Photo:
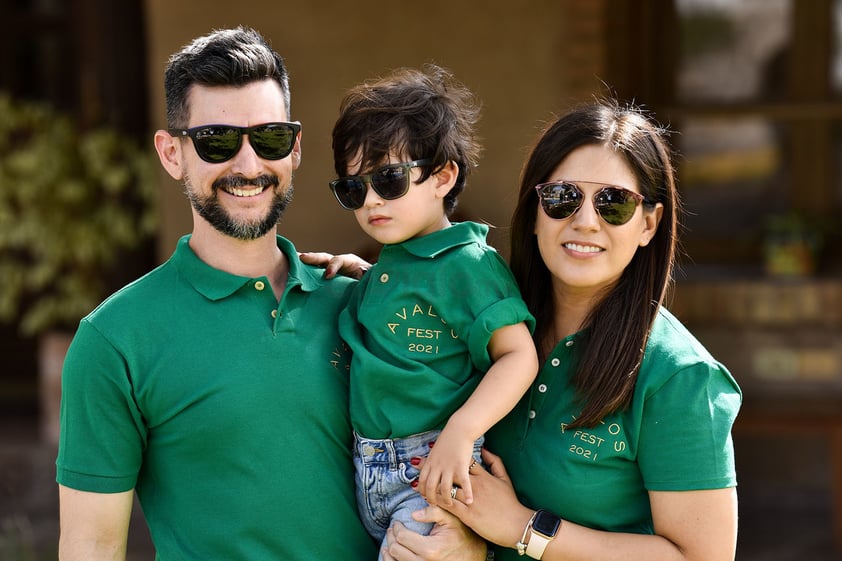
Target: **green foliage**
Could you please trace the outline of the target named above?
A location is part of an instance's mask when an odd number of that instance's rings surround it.
[[[32,335],[53,327],[72,327],[105,296],[107,274],[120,252],[131,250],[152,237],[156,229],[156,166],[153,156],[113,129],[79,130],[70,118],[44,105],[18,102],[0,93],[0,322],[18,321],[23,334]]]

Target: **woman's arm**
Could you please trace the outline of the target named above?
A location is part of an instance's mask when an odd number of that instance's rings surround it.
[[[737,528],[737,501],[735,488],[715,489],[717,490],[649,493],[655,531],[655,535],[646,535],[595,530],[564,520],[558,533],[545,549],[542,561],[733,561],[735,556]],[[452,506],[447,508],[481,536],[501,546],[514,548],[534,511],[519,502],[500,458],[485,451],[482,456],[492,472],[472,470],[474,501],[469,505],[463,504],[460,492]],[[555,513],[563,518],[565,513]]]

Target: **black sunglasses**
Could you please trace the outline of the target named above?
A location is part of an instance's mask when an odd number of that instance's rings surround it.
[[[302,126],[298,123],[282,122],[272,122],[248,127],[218,124],[197,126],[187,129],[170,129],[169,134],[190,137],[193,141],[197,153],[202,160],[211,163],[221,163],[231,159],[238,153],[241,147],[243,135],[248,134],[252,148],[259,157],[268,160],[278,160],[290,155]]]
[[[587,181],[569,181],[565,180],[540,184],[535,187],[541,203],[541,207],[548,217],[559,220],[569,218],[581,208],[586,196],[576,183],[582,183],[602,185],[604,186],[593,195],[593,204],[596,211],[605,222],[611,225],[618,226],[627,223],[633,216],[638,205],[643,202],[650,204],[643,195],[624,188]]]
[[[410,185],[410,169],[431,164],[433,160],[427,159],[421,159],[404,163],[390,164],[377,169],[369,174],[343,177],[330,182],[329,187],[342,207],[348,210],[357,210],[363,206],[367,193],[367,184],[371,186],[377,195],[386,200],[392,200],[402,197],[408,192]]]

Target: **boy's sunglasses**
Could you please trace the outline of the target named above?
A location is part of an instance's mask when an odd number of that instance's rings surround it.
[[[231,159],[238,153],[241,147],[243,135],[248,134],[251,146],[258,156],[267,160],[278,160],[290,155],[302,126],[298,123],[282,122],[272,122],[248,127],[216,124],[199,126],[187,129],[169,129],[170,134],[192,139],[197,153],[202,160],[211,163],[221,163]]]
[[[386,200],[392,200],[402,197],[408,192],[410,185],[410,169],[431,164],[433,160],[427,159],[422,159],[403,163],[390,164],[379,168],[369,174],[343,177],[330,182],[329,187],[342,207],[348,210],[356,210],[363,207],[367,193],[367,185],[370,185],[377,195]]]
[[[581,208],[586,196],[576,183],[601,184],[596,182],[582,181],[558,181],[540,184],[535,187],[541,203],[541,207],[548,217],[558,220],[569,218]],[[593,195],[593,205],[596,211],[605,222],[611,225],[618,226],[627,223],[633,216],[638,205],[646,200],[643,195],[621,187],[606,185]]]

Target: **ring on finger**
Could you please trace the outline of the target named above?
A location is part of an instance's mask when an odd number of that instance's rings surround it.
[[[469,474],[473,468],[477,465],[477,463],[476,459],[472,459],[471,463],[468,468]]]
[[[458,488],[457,486],[453,486],[450,492],[450,495],[452,499],[455,499],[456,497],[457,492]]]

